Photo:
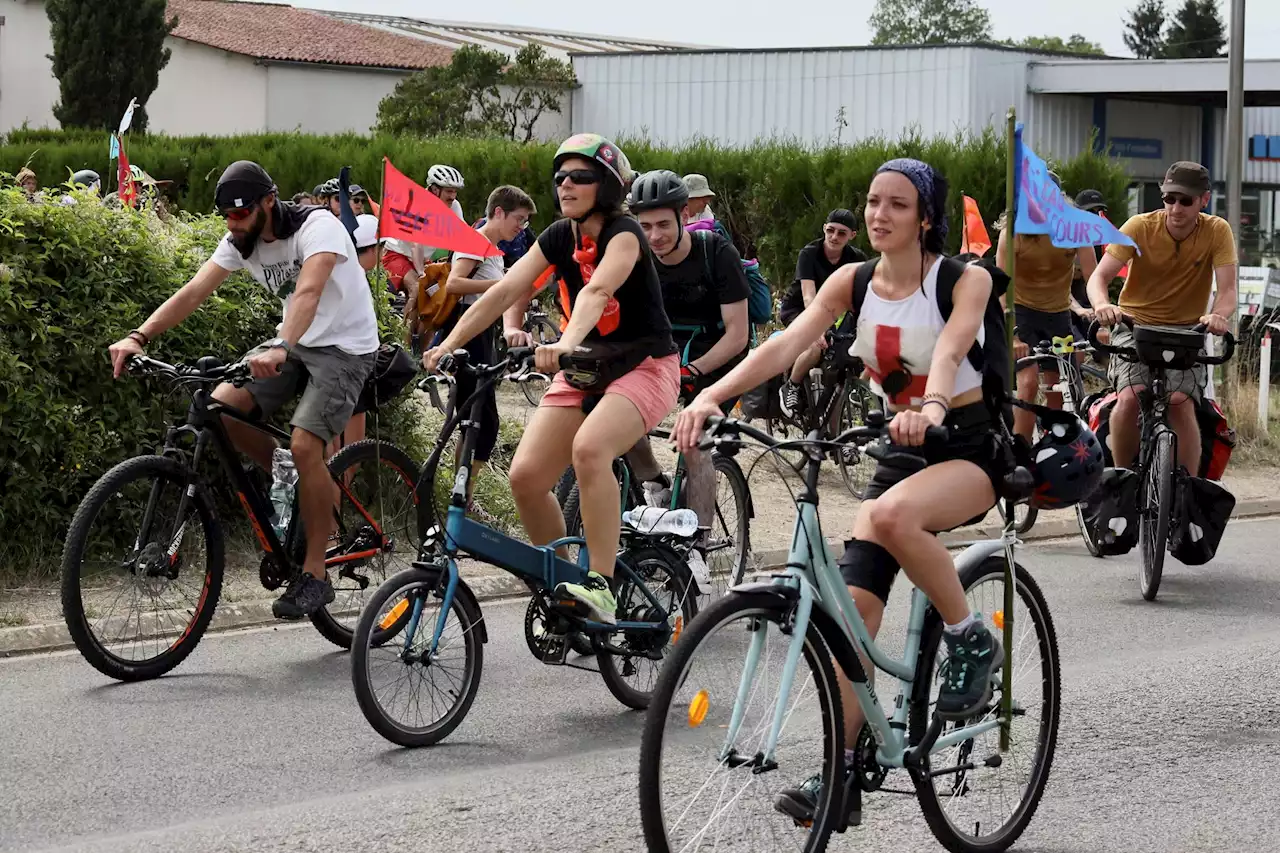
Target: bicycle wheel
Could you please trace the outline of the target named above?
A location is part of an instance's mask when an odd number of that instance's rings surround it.
[[[857,446],[849,445],[842,449],[839,456],[839,465],[845,485],[854,497],[861,500],[876,466],[875,460],[864,454]],[[874,395],[864,383],[855,379],[851,383],[841,410],[838,432],[865,425],[866,413],[880,408]]]
[[[916,781],[916,791],[924,816],[937,840],[952,853],[991,853],[1005,850],[1017,840],[1034,816],[1047,782],[1057,740],[1061,697],[1060,664],[1055,630],[1044,596],[1032,577],[1017,565],[1013,625],[1015,642],[1005,660],[1013,662],[998,674],[990,706],[963,723],[948,723],[944,731],[998,717],[1003,689],[1014,690],[1009,752],[999,752],[1000,730],[994,729],[929,757],[932,778]],[[934,678],[945,655],[940,617],[931,608],[925,625],[909,719],[911,743],[919,743],[932,720],[938,685]],[[1006,563],[999,555],[961,573],[961,580],[973,611],[989,615],[991,627],[999,635],[1003,625]]]
[[[716,478],[716,494],[714,514],[705,543],[706,557],[716,596],[723,595],[731,587],[743,582],[750,559],[750,535],[751,501],[747,479],[734,458],[714,454],[712,460]]]
[[[1176,462],[1176,445],[1173,431],[1159,428],[1153,438],[1154,447],[1145,467],[1146,481],[1142,489],[1144,503],[1140,523],[1142,558],[1139,574],[1140,587],[1143,598],[1148,601],[1154,600],[1158,594],[1168,540],[1173,497],[1173,473]]]
[[[329,470],[340,487],[335,514],[336,525],[326,559],[336,600],[310,617],[319,634],[344,649],[350,649],[355,625],[367,599],[388,577],[413,565],[422,536],[419,529],[415,485],[419,476],[419,466],[404,452],[390,443],[367,440],[347,445],[329,461]]]
[[[631,577],[621,577],[616,592],[618,621],[651,622],[666,621],[671,629],[666,635],[647,631],[626,631],[610,634],[594,634],[592,639],[601,676],[612,695],[628,707],[639,710],[647,709],[663,661],[680,635],[696,614],[696,601],[690,590],[688,567],[681,558],[668,548],[653,545],[621,556],[657,600],[660,607],[655,607]]]
[[[1087,549],[1090,555],[1099,558],[1103,557],[1100,544],[1090,530],[1087,521],[1085,504],[1082,502],[1076,504],[1075,510],[1078,524]]]
[[[204,489],[192,489],[183,518],[177,518],[179,504],[193,474],[176,460],[158,456],[140,456],[118,464],[99,479],[79,505],[69,528],[62,556],[61,591],[63,615],[72,640],[84,658],[100,673],[125,682],[155,678],[172,670],[192,652],[209,625],[220,596],[224,566],[224,539],[212,504]]]
[[[551,321],[544,317],[539,317],[526,322],[526,330],[532,335],[535,345],[539,345],[551,343],[559,339],[559,331]],[[548,386],[547,383],[532,381],[518,383],[527,401],[530,406],[537,407]]]
[[[483,663],[483,643],[478,632],[479,608],[473,599],[464,600],[466,586],[460,585],[447,615],[442,613],[443,593],[440,569],[413,568],[393,576],[375,591],[356,625],[352,650],[352,682],[359,707],[370,725],[386,739],[401,746],[418,747],[435,744],[453,731],[468,713],[478,689]],[[446,620],[434,655],[430,651],[432,638],[441,619]],[[378,634],[390,631],[396,636],[379,642]]]
[[[841,701],[830,652],[814,624],[809,625],[791,689],[784,693],[781,678],[792,635],[792,607],[778,595],[734,592],[710,605],[685,631],[659,678],[642,734],[639,774],[640,813],[649,851],[737,850],[824,851],[834,823],[834,804],[843,801],[844,743]],[[815,823],[805,828],[774,808],[778,794],[816,775],[821,782]],[[774,755],[776,769],[760,773],[753,758],[763,752],[778,704],[785,708],[782,730]],[[728,730],[740,696],[741,725],[734,734]],[[754,670],[745,671],[754,646]]]

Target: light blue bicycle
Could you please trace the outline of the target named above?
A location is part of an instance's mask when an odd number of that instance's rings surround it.
[[[664,664],[648,711],[640,755],[639,793],[645,838],[650,851],[727,850],[825,850],[830,834],[861,822],[861,793],[881,790],[891,770],[905,769],[913,785],[896,793],[916,796],[934,836],[950,851],[1005,851],[1031,821],[1047,781],[1057,738],[1060,698],[1059,658],[1052,620],[1039,586],[1014,559],[1016,536],[1009,526],[1001,539],[973,543],[954,560],[971,606],[1005,635],[1006,664],[996,677],[991,704],[966,721],[945,722],[934,714],[940,665],[945,661],[941,619],[920,590],[912,589],[907,631],[900,660],[872,641],[823,538],[818,515],[818,475],[823,458],[848,442],[868,446],[869,455],[905,464],[903,449],[887,445],[881,421],[822,442],[814,432],[802,441],[783,442],[736,420],[711,419],[704,446],[751,438],[769,450],[801,450],[808,459],[787,566],[770,579],[739,586],[694,618]],[[803,826],[774,808],[778,793],[816,776],[821,781],[813,822]],[[901,687],[890,709],[883,706],[858,656],[897,679]],[[867,720],[854,744],[846,744],[842,708],[857,700]],[[853,680],[852,694],[842,695],[833,663]],[[852,765],[846,768],[845,747],[852,749]],[[1028,474],[1020,468],[1009,482]],[[930,439],[946,440],[939,429]]]

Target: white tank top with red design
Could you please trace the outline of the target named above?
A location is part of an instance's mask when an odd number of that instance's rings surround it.
[[[865,363],[874,391],[896,406],[919,406],[924,396],[935,345],[945,325],[936,297],[938,272],[942,261],[940,257],[928,272],[921,289],[900,300],[885,299],[876,293],[874,282],[869,286],[857,322],[856,337],[849,352]],[[958,366],[952,397],[982,386],[982,377],[966,357]],[[977,342],[984,344],[984,330],[980,325]]]

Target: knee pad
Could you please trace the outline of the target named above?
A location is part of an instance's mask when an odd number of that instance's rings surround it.
[[[873,593],[883,602],[887,602],[896,575],[900,567],[898,561],[881,545],[868,541],[854,539],[846,540],[844,553],[838,561],[843,579],[846,585],[865,589]]]

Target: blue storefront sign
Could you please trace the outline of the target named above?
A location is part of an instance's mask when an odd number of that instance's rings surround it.
[[[1280,160],[1280,136],[1255,135],[1250,137],[1248,150],[1250,160]]]
[[[1124,158],[1147,159],[1163,159],[1163,143],[1162,139],[1150,138],[1111,137],[1108,141],[1111,156]]]

